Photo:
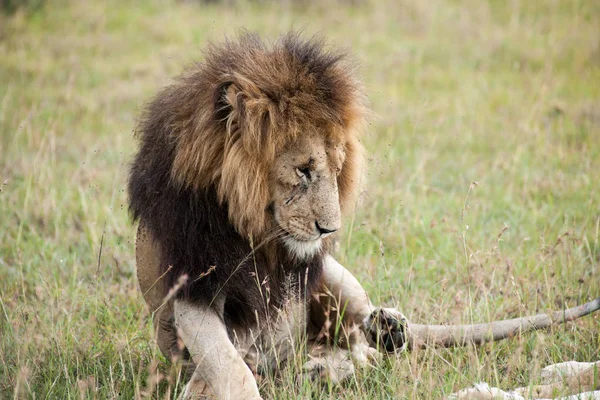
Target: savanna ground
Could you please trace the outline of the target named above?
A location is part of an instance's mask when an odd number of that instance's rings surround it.
[[[347,219],[337,257],[357,275],[376,303],[399,307],[410,319],[424,323],[456,323],[500,319],[574,305],[600,296],[600,4],[593,1],[398,1],[339,3],[329,1],[300,7],[270,3],[200,4],[194,2],[110,1],[102,2],[56,1],[36,9],[0,16],[0,398],[173,398],[182,386],[153,343],[151,321],[136,284],[133,246],[135,229],[128,218],[125,185],[127,169],[136,145],[132,135],[137,115],[146,100],[187,64],[201,57],[200,50],[208,39],[220,40],[242,26],[272,37],[291,28],[304,28],[308,35],[320,31],[329,41],[347,49],[359,63],[375,117],[364,140],[370,160],[362,201],[354,217]],[[474,349],[428,349],[392,357],[340,387],[296,385],[292,373],[275,383],[263,383],[261,391],[267,399],[313,398],[439,398],[482,379],[502,388],[532,384],[544,365],[567,360],[590,361],[600,359],[600,313],[566,325]]]

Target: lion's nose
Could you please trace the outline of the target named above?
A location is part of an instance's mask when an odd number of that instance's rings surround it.
[[[321,227],[318,221],[315,221],[315,225],[317,230],[321,235],[321,237],[325,237],[333,233],[339,229],[335,227]]]

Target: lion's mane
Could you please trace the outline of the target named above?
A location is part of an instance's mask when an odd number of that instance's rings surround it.
[[[320,132],[329,140],[344,143],[346,156],[338,182],[341,208],[347,212],[355,203],[362,160],[358,133],[364,122],[365,112],[362,91],[343,55],[327,50],[319,39],[304,40],[296,33],[288,34],[271,46],[267,46],[255,35],[246,33],[221,45],[209,44],[203,62],[194,65],[158,94],[146,107],[136,130],[141,145],[131,167],[128,185],[130,211],[134,219],[143,221],[160,247],[161,264],[170,286],[184,273],[189,279],[178,295],[188,299],[212,301],[217,294],[226,294],[225,312],[228,318],[253,320],[255,312],[262,314],[264,300],[275,306],[282,300],[284,281],[294,275],[302,276],[298,281],[302,290],[309,291],[318,281],[322,263],[321,254],[307,260],[295,260],[282,246],[270,245],[252,252],[252,248],[265,239],[271,223],[269,172],[275,156],[297,137],[309,131]]]

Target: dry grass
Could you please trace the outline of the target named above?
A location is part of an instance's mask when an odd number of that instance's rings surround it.
[[[376,302],[397,306],[412,320],[429,323],[482,321],[559,308],[600,296],[600,41],[600,8],[595,1],[388,1],[343,5],[330,1],[306,8],[241,3],[234,7],[176,2],[78,2],[64,0],[29,14],[0,18],[0,398],[93,398],[172,397],[181,385],[151,341],[151,323],[135,283],[133,231],[126,212],[125,177],[135,144],[131,134],[140,106],[187,63],[201,56],[200,49],[207,39],[218,39],[242,26],[271,36],[295,26],[321,33],[353,53],[358,61],[377,117],[365,142],[372,159],[360,210],[346,225],[338,258],[360,278]],[[529,384],[544,365],[565,360],[600,360],[600,316],[594,315],[567,325],[475,349],[426,350],[393,357],[341,387],[295,386],[291,373],[276,384],[265,382],[261,390],[267,398],[438,398],[481,379],[503,388]]]

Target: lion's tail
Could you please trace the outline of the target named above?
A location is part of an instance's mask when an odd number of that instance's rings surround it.
[[[600,309],[600,297],[590,302],[571,308],[546,314],[540,314],[533,316],[497,321],[487,323],[467,325],[430,325],[408,324],[409,348],[423,348],[428,346],[441,347],[464,346],[470,344],[481,344],[486,342],[502,340],[529,331],[546,328],[555,324],[559,324],[577,319]]]

